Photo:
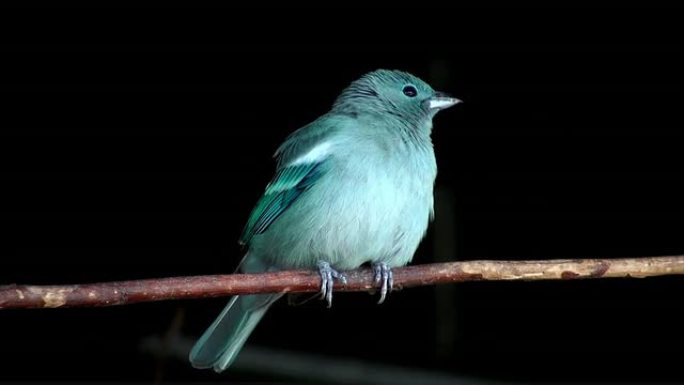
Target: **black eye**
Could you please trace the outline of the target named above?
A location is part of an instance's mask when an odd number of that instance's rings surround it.
[[[405,95],[409,97],[414,97],[417,95],[417,91],[415,87],[411,85],[405,85],[402,91],[404,94]]]

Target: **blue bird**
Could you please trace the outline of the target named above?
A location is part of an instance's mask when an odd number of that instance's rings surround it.
[[[431,138],[432,120],[437,112],[461,101],[435,90],[422,80],[406,72],[380,69],[366,74],[353,82],[339,95],[328,112],[290,134],[274,154],[277,159],[276,173],[250,215],[239,242],[248,248],[238,270],[246,273],[266,272],[288,269],[317,269],[321,277],[321,297],[331,306],[334,280],[345,281],[343,271],[356,268],[367,263],[372,265],[382,304],[392,285],[392,268],[406,265],[411,260],[433,217],[433,192],[437,169]],[[235,296],[195,344],[190,354],[190,363],[197,368],[213,368],[217,373],[225,370],[234,360],[248,337],[268,309],[283,293]]]

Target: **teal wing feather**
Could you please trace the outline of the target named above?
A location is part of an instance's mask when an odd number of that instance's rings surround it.
[[[311,186],[318,180],[323,173],[325,160],[316,162],[291,165],[281,168],[277,173],[273,179],[267,186],[263,196],[257,203],[251,214],[240,238],[240,244],[247,244],[253,236],[262,233],[289,207]]]

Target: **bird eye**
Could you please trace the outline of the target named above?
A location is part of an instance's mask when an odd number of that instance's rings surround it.
[[[403,93],[403,94],[409,97],[414,97],[417,95],[417,91],[415,87],[411,85],[405,85],[402,91]]]

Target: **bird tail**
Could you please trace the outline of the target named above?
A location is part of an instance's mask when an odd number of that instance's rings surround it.
[[[189,358],[193,367],[202,369],[213,368],[217,372],[221,372],[231,365],[247,339],[270,306],[283,295],[282,293],[234,296],[216,319],[198,340],[192,349]]]

